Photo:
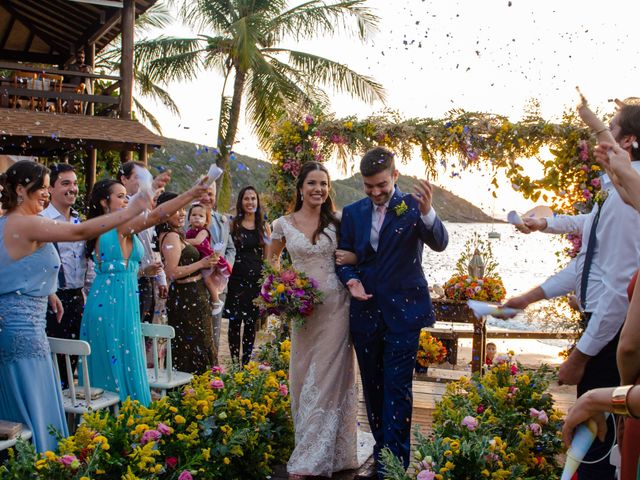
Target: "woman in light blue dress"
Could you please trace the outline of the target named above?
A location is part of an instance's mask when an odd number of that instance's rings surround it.
[[[37,451],[55,450],[57,445],[56,437],[48,433],[51,426],[63,437],[68,434],[60,387],[56,382],[49,346],[45,332],[47,296],[60,321],[63,309],[56,296],[58,271],[60,260],[51,242],[70,242],[94,237],[138,215],[150,203],[141,198],[131,209],[79,224],[58,223],[38,215],[43,210],[48,199],[49,171],[43,165],[30,161],[20,161],[11,166],[8,171],[0,176],[2,191],[0,202],[6,214],[0,222],[0,419],[23,423],[33,432],[33,440]]]
[[[143,247],[135,234],[163,221],[169,216],[206,192],[206,185],[200,183],[187,192],[143,215],[100,236],[98,240],[90,240],[85,251],[94,258],[96,276],[87,299],[81,326],[80,338],[90,343],[92,352],[88,359],[89,374],[92,386],[118,392],[122,401],[129,397],[148,407],[151,399],[147,375],[144,345],[141,333],[137,277],[140,261],[143,255]],[[88,206],[88,218],[101,218],[106,213],[124,209],[128,201],[125,186],[113,180],[104,180],[96,183],[91,193]]]

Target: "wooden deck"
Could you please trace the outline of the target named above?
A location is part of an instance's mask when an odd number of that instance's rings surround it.
[[[471,371],[434,368],[430,366],[428,377],[414,378],[413,387],[414,400],[412,424],[418,426],[423,434],[427,434],[431,431],[432,423],[432,416],[436,403],[442,396],[448,382],[455,380],[464,375],[469,375]],[[572,406],[575,398],[575,387],[555,385],[550,386],[549,390],[555,401],[556,407],[565,412]],[[373,459],[369,460],[359,471],[349,471],[336,473],[330,478],[337,480],[352,480],[357,475],[368,473],[373,473]],[[366,414],[366,409],[362,393],[362,389],[359,384],[360,397],[359,402],[358,420],[361,430],[370,431]],[[220,345],[220,355],[223,362],[228,361],[229,357],[228,346],[226,340],[226,321],[223,320],[223,330]],[[287,480],[286,467],[280,466],[272,476],[272,480]],[[260,332],[256,343],[264,341]],[[314,477],[319,479],[324,477]]]

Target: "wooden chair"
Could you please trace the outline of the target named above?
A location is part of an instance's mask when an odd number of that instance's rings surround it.
[[[62,84],[65,78],[61,75],[51,74],[42,74],[41,76],[42,84],[41,82],[42,90],[45,91],[62,92]],[[49,99],[43,95],[40,107],[42,111],[54,111],[57,113],[62,113],[62,99],[58,97],[57,98]]]
[[[113,407],[114,415],[118,413],[119,396],[116,392],[103,391],[97,396],[100,389],[92,389],[90,383],[87,359],[91,352],[91,348],[88,342],[80,340],[63,339],[48,337],[55,370],[56,381],[60,386],[60,376],[57,355],[64,355],[66,371],[69,382],[69,388],[63,391],[63,398],[64,410],[69,414],[82,414],[92,411]],[[73,374],[70,358],[73,354],[79,356],[82,373],[83,386],[78,386],[79,392],[72,380]]]
[[[148,337],[152,339],[153,368],[148,368],[147,371],[149,382],[149,387],[162,390],[162,396],[166,396],[166,391],[180,386],[189,383],[194,375],[189,373],[173,370],[172,362],[171,343],[171,339],[175,338],[175,332],[174,328],[168,325],[152,324],[145,322],[141,324],[143,337]],[[158,351],[158,339],[166,339],[166,345],[165,368],[161,369]]]
[[[14,71],[12,79],[14,88],[36,89],[36,82],[38,74],[34,72]],[[25,96],[14,95],[11,103],[13,108],[17,108],[19,107],[24,108],[24,105],[28,105],[29,110],[33,110],[35,107],[35,98],[29,95]]]
[[[83,102],[80,100],[66,100],[63,104],[61,108],[64,112],[69,113],[75,113],[80,114],[84,113]],[[81,83],[77,85],[65,84],[61,85],[62,90],[73,93],[78,94],[85,94],[85,83]]]
[[[32,438],[32,432],[27,426],[23,424],[22,430],[16,437],[5,440],[0,440],[0,451],[8,449],[14,446],[17,442],[17,440],[21,438],[25,440],[28,440]]]

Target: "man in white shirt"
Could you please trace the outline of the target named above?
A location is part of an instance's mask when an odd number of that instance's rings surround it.
[[[58,287],[57,294],[63,306],[64,312],[59,323],[55,314],[49,307],[47,313],[47,335],[58,338],[71,339],[78,339],[79,335],[85,300],[83,293],[83,288],[87,279],[88,266],[85,254],[85,241],[65,242],[54,243],[61,260],[61,265],[58,275]],[[41,215],[59,222],[79,223],[80,219],[77,212],[72,208],[76,200],[78,192],[78,182],[74,167],[69,164],[61,163],[50,166],[50,203]],[[64,389],[69,385],[64,364],[64,356],[59,356],[61,380]],[[72,369],[75,370],[77,363],[77,357],[72,357]]]
[[[601,180],[604,200],[596,204],[590,214],[571,216],[562,215],[540,219],[526,219],[526,227],[531,231],[543,231],[547,233],[582,233],[582,248],[576,257],[563,269],[532,290],[507,301],[505,305],[521,309],[541,299],[558,297],[575,291],[586,327],[574,350],[560,368],[558,382],[577,386],[578,397],[594,388],[618,386],[620,379],[616,363],[616,351],[620,329],[625,320],[628,303],[626,288],[633,274],[640,266],[640,216],[636,210],[625,204],[606,174]],[[640,136],[640,106],[623,106],[613,119],[609,129],[593,127],[601,141],[611,137],[636,160],[640,160],[640,150],[637,143]],[[580,479],[592,479],[605,480],[613,477],[613,469],[606,464],[582,465],[579,473]],[[605,447],[602,455],[593,454],[594,459],[604,455],[611,445],[605,441]],[[634,161],[632,166],[640,172],[640,162]]]
[[[138,276],[140,311],[141,321],[152,323],[156,305],[155,291],[157,287],[159,298],[166,298],[168,291],[167,282],[159,250],[156,244],[155,228],[151,227],[138,233],[138,237],[143,246],[144,254],[141,262]],[[135,195],[139,189],[139,180],[134,167],[147,168],[143,163],[131,161],[121,165],[118,174],[118,179],[125,188],[129,196]],[[164,186],[170,178],[167,173],[154,178],[154,189]]]

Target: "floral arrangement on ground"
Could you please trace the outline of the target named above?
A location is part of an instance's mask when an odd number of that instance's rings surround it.
[[[226,373],[221,366],[195,377],[190,384],[154,402],[147,408],[134,401],[125,400],[117,416],[105,411],[87,414],[73,436],[59,440],[58,451],[36,454],[31,444],[20,440],[6,463],[0,467],[0,479],[5,480],[98,480],[102,479],[145,480],[166,480],[268,478],[274,465],[286,463],[293,447],[293,427],[291,419],[286,370],[252,361],[242,369],[236,368]],[[286,346],[281,349],[282,355],[289,355]]]
[[[546,480],[558,478],[561,470],[557,457],[562,452],[561,423],[561,412],[554,409],[552,397],[546,391],[552,371],[550,367],[543,365],[536,371],[522,372],[520,366],[512,362],[512,354],[500,357],[494,366],[483,376],[474,375],[471,379],[463,378],[448,385],[445,394],[435,408],[432,433],[426,438],[416,429],[412,468],[406,473],[401,461],[387,450],[382,455],[387,480],[449,480],[469,478]]]
[[[416,359],[419,366],[425,368],[432,364],[440,364],[446,361],[447,352],[448,353],[446,348],[440,340],[430,334],[429,330],[423,329],[420,333],[418,350]]]

